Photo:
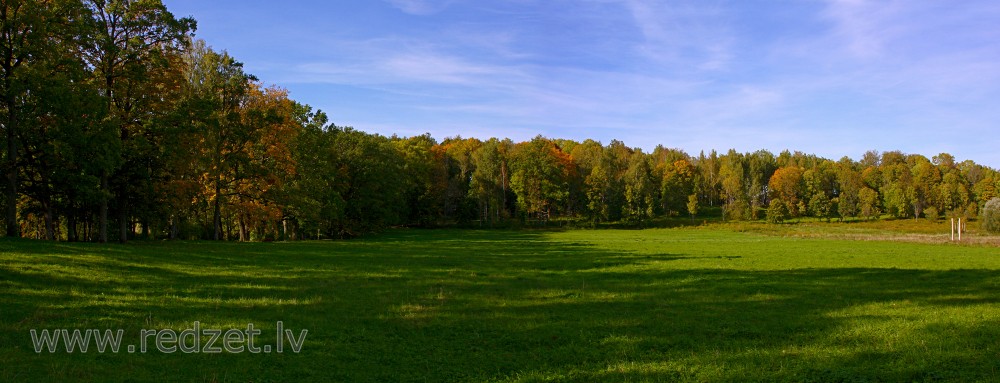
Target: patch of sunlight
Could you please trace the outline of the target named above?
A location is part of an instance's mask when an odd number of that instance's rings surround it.
[[[400,273],[379,272],[367,271],[365,272],[361,272],[355,275],[355,276],[359,278],[372,279],[400,279],[404,276]]]
[[[314,297],[302,299],[296,298],[261,297],[256,298],[242,297],[234,299],[227,299],[221,301],[226,304],[234,304],[244,306],[288,306],[313,305],[322,302],[322,296],[314,296]],[[217,299],[212,301],[219,301]]]
[[[570,290],[566,289],[545,289],[541,290],[535,289],[528,292],[525,297],[529,299],[542,300],[557,300],[581,298],[583,294],[583,290],[574,289]]]
[[[133,276],[120,272],[111,272],[107,270],[102,270],[103,266],[97,266],[101,268],[90,267],[82,265],[62,265],[38,263],[36,264],[18,264],[10,265],[7,269],[13,272],[29,276],[41,276],[69,281],[79,281],[97,283],[105,283],[111,281],[117,282],[140,281],[148,281],[157,277],[147,275],[139,276]]]
[[[417,319],[428,318],[435,311],[435,307],[422,304],[402,304],[393,311],[400,317],[406,319]]]
[[[624,292],[602,291],[590,291],[584,290],[582,293],[585,299],[607,302],[618,301],[632,300],[638,297],[640,295],[635,292]]]
[[[623,335],[610,335],[600,340],[599,344],[606,345],[635,345],[642,341],[643,339],[635,336]]]
[[[893,300],[873,302],[851,306],[843,309],[828,312],[824,315],[831,318],[839,318],[870,317],[875,315],[887,317],[900,317],[906,314],[913,314],[921,311],[921,306],[907,299],[901,300]]]
[[[656,361],[646,362],[626,361],[608,365],[605,369],[597,372],[597,376],[603,376],[607,378],[622,374],[635,375],[649,375],[662,374],[666,376],[673,376],[682,377],[677,375],[679,373],[694,373],[690,369],[690,365],[679,361]]]
[[[220,306],[243,307],[278,306],[291,306],[314,305],[322,302],[322,297],[318,296],[306,298],[258,297],[240,297],[236,298],[204,297],[169,295],[158,295],[154,296],[131,294],[89,294],[72,291],[68,294],[64,293],[60,295],[81,298],[70,302],[54,303],[48,307],[64,308],[113,307],[117,308],[130,307],[135,307],[136,305],[173,307],[174,306],[189,308],[195,306]]]
[[[754,294],[750,295],[743,299],[743,301],[748,302],[773,302],[787,298],[783,296],[775,294],[759,293]]]
[[[247,283],[233,283],[229,284],[221,284],[213,286],[212,289],[226,289],[249,290],[272,291],[292,291],[293,289],[289,287],[283,286],[278,286],[261,284]]]

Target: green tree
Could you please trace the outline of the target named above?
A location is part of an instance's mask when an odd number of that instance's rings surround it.
[[[760,150],[747,156],[748,166],[747,180],[746,184],[747,188],[747,193],[750,203],[750,218],[755,220],[759,218],[759,210],[766,205],[769,198],[769,181],[777,169],[776,159],[773,154],[765,150]]]
[[[188,43],[188,34],[194,31],[196,24],[192,18],[175,18],[159,0],[85,0],[84,3],[92,16],[85,22],[90,32],[81,53],[92,68],[103,92],[108,110],[106,123],[117,128],[123,157],[113,170],[106,170],[101,176],[101,188],[114,194],[118,207],[121,241],[127,240],[128,230],[130,189],[141,180],[141,174],[131,172],[143,168],[135,165],[144,162],[142,146],[148,141],[140,139],[148,133],[144,129],[155,103],[169,98],[164,95],[150,94],[157,89],[150,86],[151,74],[164,69],[169,63],[170,54],[184,49]],[[99,220],[100,240],[106,243],[108,236],[108,199],[101,200]],[[110,190],[113,183],[116,190]]]
[[[723,214],[725,219],[741,220],[750,216],[748,213],[749,207],[746,183],[746,160],[744,155],[731,149],[726,155],[720,158],[720,167],[719,176],[722,193],[725,203],[723,207]]]
[[[335,160],[344,180],[344,190],[343,194],[344,206],[343,217],[333,222],[334,230],[329,234],[341,237],[347,237],[379,230],[402,222],[408,209],[406,200],[407,184],[406,161],[392,140],[382,136],[365,133],[349,128],[333,128],[333,144],[330,152],[337,156]]]
[[[993,198],[984,205],[981,211],[982,228],[987,231],[993,233],[1000,233],[1000,198]]]
[[[46,0],[0,0],[0,106],[2,137],[5,144],[3,171],[5,178],[5,200],[4,213],[5,235],[9,237],[21,236],[17,219],[17,202],[20,196],[19,189],[19,136],[23,135],[21,124],[29,120],[24,114],[28,95],[39,78],[45,71],[28,69],[33,65],[59,54],[58,49],[65,49],[65,29],[69,27],[67,17],[71,12],[73,2]]]
[[[664,165],[662,171],[661,192],[661,205],[667,214],[679,213],[684,210],[687,202],[687,196],[694,192],[696,179],[696,168],[687,159],[678,159],[672,163]]]
[[[596,197],[600,196],[600,188],[594,186],[590,183],[600,178],[603,182],[602,174],[595,177],[595,169],[604,171],[598,168],[603,158],[604,148],[600,142],[589,139],[573,147],[570,153],[577,169],[577,178],[571,182],[572,192],[570,196],[579,213],[585,216],[593,222],[603,219],[599,198],[595,199],[593,205],[590,198],[592,194]]]
[[[546,221],[551,218],[561,204],[568,195],[568,180],[571,173],[572,159],[564,153],[549,139],[539,136],[532,140],[515,146],[511,158],[511,188],[517,195],[518,205],[522,212]]]
[[[829,222],[833,212],[833,204],[830,198],[824,192],[820,191],[815,194],[809,201],[809,209],[814,217],[819,218],[824,218]]]
[[[699,211],[699,200],[697,194],[692,194],[688,196],[687,211],[691,216],[692,222]]]
[[[925,209],[924,210],[924,217],[928,220],[932,222],[936,222],[940,217],[940,214],[937,208],[933,206],[930,206]]]
[[[629,164],[629,159],[632,154],[632,150],[624,145],[621,141],[614,140],[607,147],[602,149],[599,159],[593,167],[585,182],[588,200],[588,210],[599,220],[612,221],[621,220],[625,202],[625,195],[624,184],[622,180]]]
[[[909,215],[909,210],[911,206],[911,189],[895,182],[883,188],[883,203],[887,213],[897,218],[907,218]]]
[[[697,185],[699,197],[710,206],[714,206],[719,200],[721,192],[720,189],[720,163],[717,152],[713,149],[707,157],[704,152],[701,152],[695,164],[697,168]]]
[[[212,206],[212,240],[223,240],[223,210],[228,198],[238,193],[237,184],[247,177],[251,159],[248,147],[260,138],[258,132],[241,117],[242,108],[248,104],[251,85],[257,78],[243,71],[243,65],[225,52],[217,53],[203,43],[198,40],[186,56],[187,64],[186,82],[187,98],[183,106],[187,114],[184,118],[199,139],[189,147],[195,151],[192,156],[200,161],[201,172],[198,176],[205,191],[205,198]]]
[[[473,138],[464,139],[459,137],[445,139],[438,147],[434,148],[436,157],[446,172],[446,186],[444,196],[444,215],[450,220],[465,224],[476,217],[476,203],[469,195],[471,178],[475,170],[475,163],[473,159],[473,153],[483,144],[480,140]]]
[[[869,220],[876,219],[881,215],[879,204],[879,196],[877,192],[868,187],[864,187],[858,192],[859,200],[859,215]]]
[[[914,155],[910,157],[910,161],[914,163],[911,168],[912,174],[912,182],[911,203],[913,207],[913,214],[914,218],[919,218],[926,207],[933,205],[938,196],[939,186],[941,179],[941,175],[939,169],[932,164],[926,157]]]
[[[789,214],[788,207],[786,202],[780,199],[772,199],[768,208],[766,211],[766,215],[768,222],[773,223],[781,223],[789,218]]]
[[[859,193],[864,184],[860,173],[856,171],[854,162],[849,157],[843,157],[836,165],[836,182],[839,193],[837,207],[841,220],[858,215],[860,201]]]
[[[478,201],[481,222],[487,221],[494,223],[509,217],[507,206],[509,187],[509,168],[507,156],[513,143],[508,139],[502,141],[496,138],[485,141],[472,155],[474,169],[471,176],[469,192],[471,196]]]
[[[25,68],[32,79],[28,83],[31,90],[21,97],[25,107],[22,114],[25,118],[15,139],[20,142],[20,172],[23,176],[25,195],[29,197],[36,210],[41,212],[44,223],[44,237],[49,240],[55,240],[55,224],[60,214],[68,215],[67,230],[67,240],[76,241],[76,219],[86,201],[97,196],[94,180],[94,162],[90,159],[103,157],[103,146],[107,139],[107,131],[102,131],[100,121],[102,106],[96,90],[88,80],[89,75],[79,60],[75,60],[67,48],[62,55],[45,57]]]
[[[635,150],[629,161],[629,166],[623,178],[625,193],[625,202],[624,215],[625,219],[631,222],[642,222],[646,219],[653,217],[656,203],[656,190],[647,156],[639,150]]]
[[[908,218],[914,207],[913,200],[914,192],[912,167],[906,162],[906,155],[898,151],[883,152],[878,174],[882,175],[878,190],[882,198],[884,212],[898,218]]]
[[[396,140],[395,143],[404,161],[405,177],[401,180],[404,184],[407,204],[409,211],[405,217],[408,221],[421,225],[429,225],[438,223],[445,215],[445,203],[448,184],[448,170],[444,157],[445,153],[441,152],[435,153],[435,149],[438,145],[437,141],[429,134],[425,134]]]

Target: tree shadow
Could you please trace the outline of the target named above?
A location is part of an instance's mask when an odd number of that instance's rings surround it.
[[[0,378],[102,380],[126,370],[134,381],[156,380],[163,371],[183,368],[190,380],[210,380],[219,373],[227,380],[442,381],[908,381],[994,380],[1000,367],[1000,273],[994,270],[942,270],[839,268],[756,271],[710,268],[670,268],[674,261],[738,259],[739,255],[712,256],[678,253],[640,254],[550,240],[546,231],[402,230],[356,241],[259,244],[188,243],[118,247],[116,252],[102,253],[104,246],[30,244],[20,257],[8,256],[0,266],[0,350],[1,357],[34,373],[26,375],[12,367],[0,367]],[[114,325],[129,329],[183,326],[196,320],[221,325],[256,323],[265,332],[262,342],[274,342],[274,322],[310,330],[304,353],[270,356],[242,354],[204,355],[37,355],[32,350],[26,329]]]

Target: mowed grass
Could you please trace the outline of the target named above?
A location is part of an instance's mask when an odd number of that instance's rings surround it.
[[[720,227],[676,229],[544,231],[402,230],[353,241],[290,243],[139,243],[127,245],[65,244],[0,240],[0,381],[188,381],[201,382],[340,381],[350,382],[445,381],[533,382],[538,381],[787,381],[791,382],[944,381],[1000,381],[1000,251],[996,247],[775,236]],[[188,329],[196,320],[205,328],[244,328],[250,322],[263,331],[258,344],[275,344],[275,322],[282,321],[286,329],[309,329],[302,353],[263,354],[100,353],[33,352],[30,329],[125,329],[125,344],[138,344],[140,329]]]

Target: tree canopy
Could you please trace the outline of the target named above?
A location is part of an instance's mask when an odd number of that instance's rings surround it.
[[[554,219],[643,224],[652,218],[720,212],[727,220],[764,219],[777,222],[796,217],[880,219],[885,214],[894,218],[989,217],[1000,192],[1000,172],[944,152],[929,157],[895,151],[866,153],[858,160],[845,157],[835,161],[799,152],[703,152],[695,155],[661,145],[648,152],[616,140],[606,144],[593,140],[579,141],[538,136],[522,143],[505,138],[436,138],[428,134],[410,137],[384,136],[333,124],[325,114],[293,99],[283,87],[268,85],[246,70],[237,58],[193,38],[195,19],[174,17],[159,0],[0,0],[0,121],[2,149],[4,231],[8,237],[25,236],[54,240],[125,241],[135,238],[188,238],[245,241],[353,236],[393,226],[494,225],[509,223],[544,224]]]

